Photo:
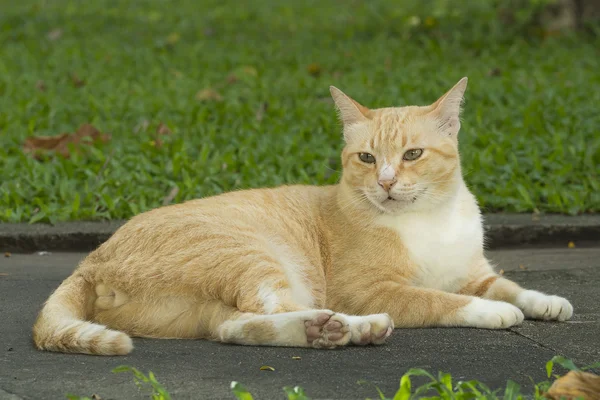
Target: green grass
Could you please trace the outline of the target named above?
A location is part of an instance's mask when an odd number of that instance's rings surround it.
[[[215,0],[170,2],[163,0],[128,1],[104,0],[83,3],[73,0],[0,2],[0,222],[121,219],[163,204],[163,199],[177,187],[173,203],[235,189],[297,183],[322,184],[335,183],[339,177],[340,130],[327,89],[332,83],[369,107],[430,103],[463,76],[470,77],[461,136],[461,152],[467,180],[486,211],[583,213],[600,211],[600,112],[600,77],[599,36],[588,34],[544,37],[527,12],[519,13],[515,23],[505,24],[498,17],[497,0],[458,3],[441,0],[422,2],[314,0],[297,2],[272,0],[245,2]],[[21,151],[25,137],[75,131],[80,124],[88,122],[113,135],[111,142],[67,159],[53,157],[37,162]],[[154,132],[161,121],[173,131],[161,147],[154,146]],[[222,101],[196,99],[197,92],[211,87],[222,96]],[[83,86],[73,84],[73,73],[86,82]],[[36,89],[37,81],[44,81],[45,91]],[[227,83],[231,73],[238,77],[236,83]]]
[[[447,400],[523,400],[527,397],[536,400],[545,400],[544,394],[553,383],[549,380],[534,384],[534,392],[530,394],[523,393],[519,384],[509,379],[504,390],[492,390],[484,383],[474,380],[453,382],[451,374],[439,372],[437,378],[427,371],[422,369],[410,369],[400,379],[399,389],[391,398],[386,396],[378,387],[374,387],[380,400],[412,400],[416,399]],[[149,372],[147,376],[135,368],[127,366],[121,366],[112,370],[116,373],[133,372],[135,384],[142,390],[150,389],[151,400],[171,400],[170,394],[157,380],[153,373]],[[546,370],[548,379],[557,379],[561,376],[553,373],[555,365],[559,365],[564,369],[571,371],[586,371],[600,367],[600,362],[586,367],[577,367],[571,360],[561,356],[556,356],[546,363]],[[254,400],[252,395],[240,382],[232,381],[231,388],[233,396],[239,400]],[[289,400],[311,400],[300,386],[294,387],[284,387],[283,391]],[[415,388],[412,380],[416,377],[423,377],[429,381]],[[68,400],[93,400],[88,397],[81,397],[74,395],[67,395]],[[369,383],[362,381],[357,384]]]

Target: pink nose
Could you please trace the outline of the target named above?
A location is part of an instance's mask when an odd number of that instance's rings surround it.
[[[398,181],[395,179],[392,180],[379,180],[378,183],[385,191],[389,192],[394,185]]]

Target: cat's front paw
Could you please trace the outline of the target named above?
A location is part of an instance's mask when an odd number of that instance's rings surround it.
[[[459,322],[461,326],[491,329],[505,329],[523,322],[524,316],[521,310],[509,303],[478,298],[473,298],[471,302],[464,307],[459,313],[463,320]]]
[[[570,319],[573,313],[573,307],[567,299],[557,296],[544,294],[540,292],[532,290],[525,290],[517,296],[515,303],[523,312],[527,318],[535,319],[564,321]]]

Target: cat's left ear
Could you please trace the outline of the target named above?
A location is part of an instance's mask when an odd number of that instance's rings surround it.
[[[440,132],[446,135],[456,137],[460,129],[460,117],[461,107],[467,86],[468,78],[464,76],[457,84],[431,105],[433,115],[438,119],[438,128]]]

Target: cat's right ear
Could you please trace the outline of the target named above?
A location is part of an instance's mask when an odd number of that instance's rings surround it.
[[[334,86],[330,86],[330,92],[338,110],[340,119],[345,128],[357,123],[367,121],[368,117],[369,109],[365,107],[345,94],[340,90]]]

